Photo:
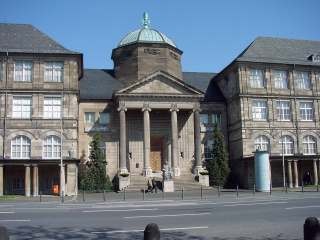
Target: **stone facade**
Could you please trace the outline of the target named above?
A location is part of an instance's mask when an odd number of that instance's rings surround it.
[[[43,147],[45,139],[49,136],[62,137],[62,154],[66,170],[66,179],[65,181],[67,188],[66,194],[71,195],[77,194],[77,167],[73,167],[73,171],[70,166],[77,166],[78,153],[78,92],[79,90],[78,83],[81,72],[80,64],[81,60],[80,55],[73,55],[27,54],[9,54],[0,56],[0,62],[2,66],[0,86],[0,121],[1,125],[0,132],[0,153],[2,173],[0,177],[3,182],[3,189],[2,193],[21,193],[27,195],[37,195],[41,192],[44,193],[52,193],[52,184],[59,184],[59,175],[57,169],[59,168],[60,158],[56,159],[44,159],[43,154]],[[52,96],[62,98],[62,113],[63,119],[49,119],[44,117],[44,97]],[[27,96],[31,98],[31,114],[29,118],[17,118],[13,116],[13,98]],[[46,82],[44,78],[45,64],[48,62],[59,62],[63,63],[63,78],[62,82]],[[30,156],[22,158],[15,158],[12,154],[12,140],[19,136],[23,136],[30,140]],[[27,61],[32,63],[31,76],[31,80],[22,82],[15,79],[15,63],[18,61]],[[25,168],[25,172],[19,173],[18,168]],[[51,182],[44,185],[44,181]],[[50,179],[47,177],[52,174]]]
[[[316,183],[318,179],[315,169],[317,169],[318,159],[317,155],[306,156],[303,152],[303,137],[312,135],[318,144],[320,134],[319,129],[319,88],[318,84],[319,80],[319,67],[289,65],[285,64],[255,63],[235,62],[218,75],[215,79],[227,99],[228,117],[228,129],[230,152],[230,160],[233,172],[240,183],[246,187],[252,187],[254,182],[253,153],[255,150],[255,139],[259,136],[266,136],[269,141],[269,145],[272,173],[272,181],[274,186],[283,186],[282,161],[282,145],[280,141],[281,137],[287,135],[292,137],[294,144],[293,154],[285,155],[285,163],[286,181],[289,186],[297,186],[301,183],[304,173],[308,171],[313,175],[313,182]],[[291,116],[289,121],[280,121],[277,117],[277,100],[288,100],[290,103],[290,108]],[[267,109],[267,118],[264,120],[255,120],[253,117],[253,100],[265,100]],[[259,69],[263,71],[264,87],[260,88],[251,88],[249,80],[249,73],[250,69]],[[311,88],[307,90],[297,88],[295,80],[295,74],[300,71],[308,72],[311,82]],[[281,70],[287,73],[288,89],[277,89],[272,74],[272,70]],[[313,115],[312,120],[308,121],[301,120],[299,103],[309,101],[313,103]],[[295,163],[297,168],[296,173],[290,163]],[[320,149],[320,145],[316,144],[316,154]],[[291,183],[294,179],[297,183],[295,184]],[[310,164],[315,160],[315,165]]]

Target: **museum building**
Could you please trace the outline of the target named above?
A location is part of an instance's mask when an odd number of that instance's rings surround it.
[[[306,172],[310,173],[312,184],[318,184],[320,125],[320,42],[266,37],[257,37],[247,48],[219,73],[183,72],[181,64],[182,50],[166,35],[152,27],[148,15],[144,14],[142,27],[124,36],[112,51],[113,69],[83,69],[82,54],[67,49],[32,26],[21,24],[0,24],[0,162],[0,194],[15,194],[38,195],[40,191],[44,193],[52,193],[54,185],[60,185],[60,169],[65,170],[63,175],[67,195],[77,194],[78,170],[80,162],[90,161],[90,143],[96,132],[102,136],[101,148],[105,153],[108,175],[112,178],[117,175],[129,174],[128,188],[142,187],[147,177],[161,177],[163,166],[167,163],[173,172],[173,180],[177,186],[200,186],[194,179],[203,169],[203,161],[211,157],[213,125],[217,125],[224,135],[233,181],[243,187],[252,188],[254,181],[253,153],[256,149],[267,150],[270,154],[272,185],[278,188],[285,183],[290,187],[299,187]],[[63,169],[59,163],[63,159]]]

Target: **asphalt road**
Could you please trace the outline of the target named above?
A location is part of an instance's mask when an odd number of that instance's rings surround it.
[[[9,230],[11,239],[143,239],[143,231],[146,225],[151,222],[157,223],[161,230],[161,239],[213,239],[217,240],[230,239],[302,239],[303,233],[303,224],[306,217],[311,216],[320,217],[320,193],[291,193],[286,195],[282,194],[275,194],[271,196],[264,194],[253,196],[248,195],[237,198],[233,196],[228,196],[207,200],[164,200],[119,202],[102,202],[80,203],[66,202],[62,204],[55,202],[38,203],[34,202],[0,202],[0,225],[6,226]]]

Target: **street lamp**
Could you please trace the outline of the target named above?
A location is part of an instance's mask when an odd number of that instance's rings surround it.
[[[61,111],[60,116],[61,114],[60,129],[60,194],[61,202],[65,201],[64,200],[65,190],[65,173],[63,163],[63,114],[64,110],[63,106],[64,98],[63,90],[62,89],[61,96]]]
[[[286,185],[286,181],[285,164],[284,147],[282,130],[281,133],[281,137],[282,153],[282,165],[283,181],[283,186],[285,189]]]

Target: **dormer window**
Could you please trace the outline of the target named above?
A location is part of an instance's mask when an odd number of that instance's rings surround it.
[[[318,54],[313,54],[308,57],[308,59],[315,63],[320,63],[320,53],[316,53]]]

